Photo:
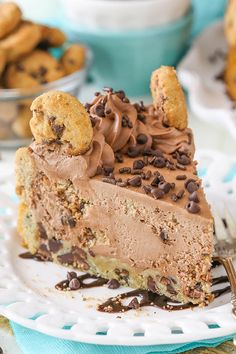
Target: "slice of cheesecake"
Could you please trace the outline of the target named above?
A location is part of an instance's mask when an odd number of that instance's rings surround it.
[[[20,198],[18,224],[18,230],[24,245],[33,253],[38,253],[46,259],[50,260],[110,279],[117,279],[120,283],[136,288],[148,289],[182,302],[202,303],[207,302],[210,296],[213,231],[213,220],[201,186],[201,181],[196,174],[196,163],[193,159],[194,145],[192,132],[187,126],[187,112],[183,93],[173,68],[162,67],[153,73],[151,81],[151,89],[153,97],[153,105],[146,106],[142,103],[131,104],[123,91],[114,92],[110,88],[105,89],[103,94],[97,92],[93,101],[82,106],[76,98],[61,92],[49,92],[35,99],[32,105],[31,129],[35,139],[28,148],[18,149],[16,156],[16,191]]]

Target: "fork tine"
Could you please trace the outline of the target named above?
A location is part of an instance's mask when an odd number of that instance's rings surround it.
[[[236,223],[231,213],[227,207],[225,205],[225,217],[226,221],[229,231],[231,237],[235,239],[236,239]]]
[[[223,222],[216,208],[213,208],[212,211],[214,217],[215,231],[216,236],[217,240],[228,240],[228,234],[226,230]]]

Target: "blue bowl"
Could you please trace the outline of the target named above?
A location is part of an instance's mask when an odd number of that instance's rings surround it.
[[[193,15],[192,8],[186,15],[180,19],[167,25],[142,30],[118,32],[108,32],[104,30],[90,30],[70,27],[68,32],[68,22],[67,25],[67,31],[69,36],[72,41],[81,41],[87,44],[93,50],[94,58],[94,63],[92,69],[92,76],[95,80],[97,85],[102,86],[109,86],[115,89],[124,89],[128,95],[136,96],[145,94],[149,92],[149,84],[151,72],[161,65],[176,65],[185,52],[191,30]]]

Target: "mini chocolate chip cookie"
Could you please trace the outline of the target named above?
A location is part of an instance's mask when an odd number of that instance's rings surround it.
[[[89,149],[93,136],[93,130],[89,116],[83,105],[73,96],[67,93],[56,91],[51,91],[36,98],[31,105],[31,109],[33,113],[33,117],[30,122],[31,130],[36,142],[42,143],[43,142],[51,142],[55,141],[66,145],[67,147],[68,154],[75,155],[83,154]]]
[[[230,0],[228,3],[228,4],[225,15],[224,25],[225,35],[229,45],[232,46],[236,46],[236,0]]]
[[[226,84],[228,94],[230,95],[233,100],[236,100],[236,48],[234,47],[230,47],[229,50],[227,57],[225,71],[224,75],[224,79]]]
[[[188,123],[187,120],[187,109],[184,94],[180,84],[177,77],[175,69],[172,67],[167,66],[163,66],[156,70],[152,73],[151,82],[151,92],[152,94],[154,107],[164,113],[164,117],[163,122],[168,126],[174,127],[180,130],[186,129]]]
[[[4,70],[6,63],[6,55],[4,51],[0,49],[0,76]]]
[[[57,47],[63,45],[66,40],[66,35],[61,30],[57,28],[40,25],[41,33],[40,48]]]
[[[1,3],[0,6],[0,39],[1,39],[7,35],[16,28],[19,23],[20,23],[21,17],[21,11],[19,7],[16,4],[12,2],[9,2],[5,3]]]
[[[66,50],[61,58],[61,63],[66,73],[66,74],[70,74],[82,68],[84,65],[86,57],[86,49],[82,46],[77,44],[73,44],[75,45],[72,45]]]
[[[41,31],[39,26],[30,22],[24,21],[10,34],[7,37],[0,40],[0,48],[6,52],[8,62],[12,62],[18,60],[22,56],[29,53],[36,47],[40,40],[41,36]]]
[[[16,63],[13,63],[9,65],[6,71],[5,78],[5,84],[7,88],[28,88],[37,86],[60,79],[65,73],[61,66],[56,59],[51,56],[48,52],[41,50],[37,49],[20,60]]]

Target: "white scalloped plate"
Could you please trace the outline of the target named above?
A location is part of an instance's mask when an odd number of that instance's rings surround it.
[[[230,298],[229,294],[223,296],[214,301],[208,308],[170,312],[151,307],[144,308],[120,314],[113,314],[101,313],[96,310],[96,305],[103,300],[126,290],[127,288],[112,290],[102,287],[81,290],[68,293],[60,293],[53,287],[56,283],[64,278],[66,274],[66,268],[50,263],[38,262],[31,260],[23,260],[17,256],[24,250],[19,246],[15,230],[16,216],[16,199],[14,193],[13,178],[8,175],[9,170],[5,168],[7,179],[3,178],[5,173],[1,167],[8,163],[1,161],[0,166],[1,175],[0,182],[0,313],[16,323],[52,336],[78,341],[90,343],[116,345],[148,345],[181,343],[214,338],[236,333],[236,323],[231,314]],[[210,151],[198,152],[199,170],[203,177],[208,199],[219,208],[225,204],[231,209],[236,210],[235,194],[236,190],[236,158],[228,158],[224,155]],[[218,268],[216,272],[220,275],[222,269]]]
[[[236,138],[236,110],[233,109],[234,103],[226,93],[225,83],[221,80],[217,80],[216,77],[223,72],[225,64],[225,55],[227,52],[227,44],[224,35],[222,22],[216,22],[205,30],[194,42],[187,54],[178,66],[178,76],[184,88],[188,91],[189,103],[192,112],[202,120],[215,125],[221,125],[228,130],[233,137]]]

